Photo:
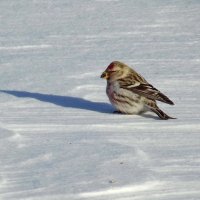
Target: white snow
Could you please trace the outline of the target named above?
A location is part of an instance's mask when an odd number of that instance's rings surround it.
[[[0,113],[0,200],[80,200],[84,199],[103,200],[200,200],[200,96],[200,31],[199,20],[200,2],[196,0],[189,1],[183,0],[166,1],[158,0],[79,0],[28,0],[0,0],[0,9]],[[170,106],[162,103],[158,104],[166,113],[179,119],[163,121],[151,113],[141,116],[122,115],[114,114],[105,92],[106,82],[99,77],[109,63],[114,60],[120,60],[131,66],[140,73],[152,84],[175,102],[175,106]]]

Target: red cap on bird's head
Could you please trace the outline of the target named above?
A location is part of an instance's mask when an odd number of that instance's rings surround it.
[[[110,63],[106,70],[111,71],[113,71],[115,65],[113,61],[112,63]]]

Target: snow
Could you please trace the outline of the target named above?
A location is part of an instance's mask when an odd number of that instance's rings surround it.
[[[78,1],[68,0],[28,0],[0,0],[0,52],[1,56],[0,63],[0,167],[0,199],[4,200],[80,200],[84,199],[103,200],[200,200],[200,106],[199,102],[200,94],[199,90],[200,84],[200,31],[199,20],[200,1],[196,0],[189,1],[135,0],[82,0]],[[151,113],[140,116],[122,115],[114,114],[105,92],[106,82],[99,77],[109,63],[114,60],[120,60],[131,66],[140,73],[152,84],[168,96],[175,102],[175,106],[159,103],[160,107],[168,114],[179,119],[163,121]]]

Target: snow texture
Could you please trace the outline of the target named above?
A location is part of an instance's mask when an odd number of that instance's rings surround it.
[[[167,1],[159,0],[54,0],[0,0],[0,114],[0,200],[7,200],[118,200],[200,200],[200,80],[200,0],[171,0]],[[120,60],[131,66],[140,73],[152,84],[175,102],[175,106],[159,103],[160,107],[168,114],[179,119],[165,121],[159,120],[157,116],[151,113],[141,116],[114,114],[105,92],[106,83],[99,76],[112,60]]]

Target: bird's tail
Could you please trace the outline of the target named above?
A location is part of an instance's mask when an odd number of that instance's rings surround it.
[[[150,110],[157,114],[160,118],[160,119],[164,120],[173,119],[177,119],[172,117],[171,117],[162,111],[157,105],[155,101],[148,100],[146,103],[146,105],[148,108]]]
[[[164,120],[173,119],[177,119],[172,117],[171,117],[165,113],[160,109],[157,107],[155,108],[151,107],[150,110],[157,114],[160,118],[160,119]]]

